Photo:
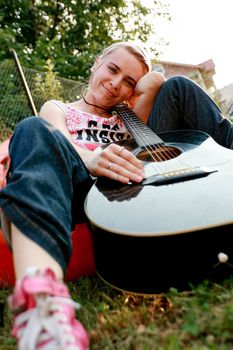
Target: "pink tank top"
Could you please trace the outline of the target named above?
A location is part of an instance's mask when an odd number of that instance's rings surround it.
[[[111,143],[131,138],[131,136],[119,116],[115,115],[109,118],[105,118],[82,111],[75,107],[67,105],[60,101],[52,100],[53,104],[54,103],[64,111],[66,117],[66,121],[67,127],[70,133],[75,144],[83,148],[91,150],[95,150],[97,147]]]

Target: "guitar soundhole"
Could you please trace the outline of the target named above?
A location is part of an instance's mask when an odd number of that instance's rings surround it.
[[[137,154],[137,158],[141,160],[141,161],[152,162],[159,162],[164,161],[175,158],[181,154],[181,150],[175,147],[169,146],[159,146],[153,147],[155,146],[151,146],[146,149],[141,151]]]

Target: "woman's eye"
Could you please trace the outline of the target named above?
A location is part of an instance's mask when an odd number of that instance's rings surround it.
[[[117,69],[115,67],[109,66],[108,68],[110,71],[115,73],[116,71],[117,73]]]
[[[127,80],[125,81],[128,86],[134,88],[135,87],[135,83],[134,82],[130,80]]]

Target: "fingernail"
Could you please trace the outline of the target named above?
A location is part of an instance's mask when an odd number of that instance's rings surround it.
[[[138,182],[141,182],[143,180],[144,176],[136,176],[136,180],[134,181]]]

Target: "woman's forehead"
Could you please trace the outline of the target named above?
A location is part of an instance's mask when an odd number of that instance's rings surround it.
[[[104,57],[103,58],[104,61],[108,63],[113,63],[123,71],[125,71],[134,75],[136,74],[137,76],[140,75],[140,76],[145,74],[145,68],[142,62],[136,57],[131,53],[124,48],[119,48],[109,53]]]

